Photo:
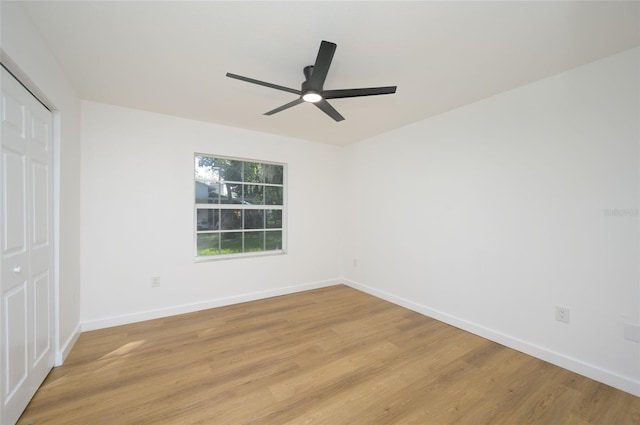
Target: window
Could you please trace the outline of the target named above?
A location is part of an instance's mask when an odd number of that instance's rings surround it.
[[[195,254],[197,259],[201,259],[263,254],[277,254],[285,252],[285,243],[284,231],[285,165],[279,164],[195,154]]]

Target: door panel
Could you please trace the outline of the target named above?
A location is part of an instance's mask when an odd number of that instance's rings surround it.
[[[23,139],[26,131],[26,126],[25,107],[9,93],[3,93],[3,114],[2,118],[3,122],[3,126],[7,126],[7,131],[13,131]],[[10,125],[14,130],[9,129]]]
[[[0,370],[2,374],[0,381],[0,424],[14,424],[53,365],[54,360],[53,337],[53,316],[52,171],[52,114],[45,108],[9,74],[2,68],[1,101],[1,159],[0,228],[2,244],[1,256],[0,315],[2,322],[0,340]]]
[[[38,367],[40,363],[51,349],[51,324],[49,320],[51,316],[49,301],[51,298],[50,290],[51,286],[48,271],[38,276],[35,276],[33,280],[35,310],[34,325],[34,343],[33,347],[34,367]]]
[[[4,295],[3,302],[5,309],[4,326],[5,340],[6,344],[5,349],[5,354],[8,359],[2,373],[6,377],[7,385],[5,392],[9,402],[25,383],[28,376],[28,360],[27,343],[28,339],[27,316],[27,287],[26,282],[22,282]]]
[[[19,152],[15,152],[3,146],[2,155],[2,165],[3,169],[2,188],[5,195],[2,198],[2,211],[4,212],[3,223],[3,258],[8,258],[14,255],[26,252],[26,233],[27,229],[26,210],[26,160],[24,155]]]
[[[44,111],[45,116],[38,116],[37,111],[33,111],[31,123],[31,141],[39,146],[41,150],[40,154],[45,153],[49,150],[50,132],[50,127],[48,120],[49,111]],[[33,158],[37,152],[34,148],[31,153]]]
[[[41,164],[36,162],[32,162],[32,239],[32,249],[42,247],[48,245],[48,237],[50,233],[49,228],[49,219],[50,213],[48,209],[48,204],[49,195],[48,191],[49,181],[48,182],[49,171],[46,164]]]

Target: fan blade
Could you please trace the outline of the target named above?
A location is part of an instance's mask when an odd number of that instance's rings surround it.
[[[227,73],[226,76],[232,78],[251,83],[264,86],[283,91],[299,95],[303,94],[298,90],[261,81],[246,77],[230,73]]]
[[[322,92],[323,98],[328,99],[344,98],[366,96],[378,95],[391,94],[395,93],[397,86],[390,86],[386,87],[364,88],[353,89],[331,90],[327,90]]]
[[[308,82],[309,89],[319,92],[321,92],[337,46],[333,43],[322,40],[318,53],[313,69],[311,77]]]
[[[344,120],[345,118],[338,113],[326,100],[323,99],[313,104],[316,106],[332,118],[337,122]]]
[[[268,112],[264,113],[264,115],[272,115],[299,104],[304,102],[305,101],[301,98],[300,98],[288,103]]]

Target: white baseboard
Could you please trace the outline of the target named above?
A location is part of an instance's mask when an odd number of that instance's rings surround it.
[[[343,278],[341,282],[353,288],[430,317],[490,340],[527,354],[587,377],[640,397],[640,381],[616,373],[565,355],[483,326],[465,320],[411,301],[401,297]]]
[[[277,296],[290,294],[303,291],[336,285],[343,282],[339,279],[322,281],[284,287],[263,291],[259,291],[240,295],[213,299],[201,302],[186,304],[164,308],[98,319],[81,322],[81,328],[83,332],[149,320],[208,309]]]
[[[71,350],[80,336],[81,332],[81,326],[79,323],[66,341],[58,347],[58,351],[55,356],[55,366],[61,366],[69,354]]]

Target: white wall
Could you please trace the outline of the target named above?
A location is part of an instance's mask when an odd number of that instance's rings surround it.
[[[34,92],[43,98],[54,113],[54,161],[56,165],[56,185],[57,197],[56,213],[58,225],[57,243],[58,269],[58,332],[59,348],[56,360],[59,364],[72,346],[79,333],[80,311],[80,175],[80,105],[75,93],[57,62],[48,49],[45,42],[24,13],[18,2],[1,1],[0,5],[1,25],[0,46],[2,50],[2,59],[19,78]]]
[[[339,234],[335,231],[340,219],[334,200],[342,184],[341,149],[335,147],[91,102],[82,102],[82,329],[90,329],[215,306],[336,283],[340,270]],[[286,255],[268,256],[193,263],[194,191],[194,152],[288,163],[288,251]],[[160,276],[160,288],[151,288],[151,277]]]
[[[640,344],[622,338],[624,323],[640,324],[639,229],[639,74],[639,49],[634,49],[351,146],[348,155],[352,218],[342,270],[352,285],[636,394],[640,395]],[[554,321],[555,305],[571,308],[571,324]],[[606,215],[615,208],[627,215]]]

